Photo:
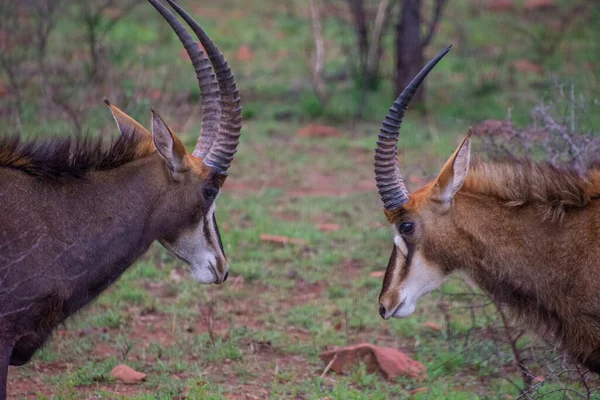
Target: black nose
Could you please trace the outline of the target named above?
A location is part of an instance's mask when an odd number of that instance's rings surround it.
[[[223,278],[223,282],[225,282],[227,279],[229,275],[228,271],[227,270]]]
[[[385,306],[382,304],[380,304],[379,309],[379,313],[381,317],[385,319],[386,311]]]

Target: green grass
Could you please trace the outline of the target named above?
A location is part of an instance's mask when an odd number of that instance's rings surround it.
[[[23,387],[19,398],[57,399],[102,398],[153,399],[228,399],[248,393],[258,398],[349,399],[429,399],[516,398],[520,393],[507,379],[521,382],[507,346],[499,348],[485,328],[492,325],[502,335],[494,309],[481,300],[474,319],[460,296],[470,289],[457,278],[422,300],[413,316],[404,320],[382,321],[376,307],[382,280],[369,275],[386,267],[392,242],[372,176],[372,160],[379,123],[392,101],[393,36],[386,37],[380,81],[368,96],[361,122],[354,119],[361,89],[351,78],[326,84],[332,98],[324,107],[311,91],[309,54],[313,45],[306,1],[280,2],[229,0],[201,2],[182,1],[219,45],[236,73],[244,107],[244,126],[240,146],[216,209],[225,248],[231,263],[231,279],[223,286],[202,286],[192,281],[188,268],[156,244],[92,305],[60,327],[52,340],[27,366],[11,370],[11,380]],[[424,178],[436,173],[470,125],[484,119],[505,118],[509,107],[515,123],[528,124],[531,105],[557,97],[553,82],[574,86],[588,110],[581,124],[583,130],[599,126],[597,104],[600,60],[595,46],[598,24],[574,24],[553,56],[543,60],[544,76],[513,72],[514,60],[540,61],[540,45],[548,31],[537,22],[485,12],[474,18],[471,1],[461,0],[449,6],[427,55],[453,41],[455,48],[428,79],[427,119],[410,110],[405,120],[399,145],[403,171],[412,190]],[[200,96],[189,62],[180,55],[180,44],[152,8],[142,3],[103,40],[111,78],[98,86],[86,81],[66,88],[70,105],[85,105],[79,111],[84,129],[91,134],[113,135],[116,129],[101,99],[106,95],[147,126],[150,107],[156,107],[192,149],[201,126],[196,106]],[[403,378],[389,382],[358,365],[349,375],[321,374],[325,366],[317,355],[331,346],[368,342],[399,348],[425,365],[429,376],[424,382]],[[26,135],[68,134],[73,125],[59,109],[45,110],[38,80],[24,86],[23,131]],[[90,62],[85,56],[82,31],[75,18],[61,19],[50,41],[49,65],[68,64],[76,76],[82,75]],[[326,76],[349,71],[353,43],[352,28],[329,11],[323,20],[327,47]],[[149,375],[145,382],[125,388],[110,376],[110,369],[123,362]],[[332,138],[302,138],[294,134],[300,127],[313,122],[337,126],[343,135]],[[303,239],[305,245],[267,243],[259,238],[264,233]],[[251,47],[252,59],[244,62],[235,57],[240,44]],[[0,121],[8,132],[15,129],[14,121],[8,112],[0,114]],[[338,223],[339,230],[322,232],[318,223]],[[443,325],[440,332],[422,328],[429,320]],[[12,98],[0,96],[0,109],[8,109]],[[537,343],[527,335],[519,344],[524,347]],[[207,304],[214,304],[214,318],[207,320]],[[523,26],[540,40],[524,39]],[[541,394],[556,389],[551,382],[542,386]],[[444,314],[439,305],[447,306],[452,312]]]

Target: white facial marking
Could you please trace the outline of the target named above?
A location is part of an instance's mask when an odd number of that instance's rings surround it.
[[[214,201],[210,208],[204,217],[204,221],[202,221],[194,232],[195,239],[197,247],[193,259],[189,260],[193,278],[200,283],[213,283],[217,281],[216,271],[217,261],[216,255],[211,250],[208,245],[205,232],[203,232],[203,226],[205,222],[209,228],[209,233],[212,237],[214,229],[212,221],[215,208],[215,203]]]
[[[408,256],[408,248],[404,240],[400,234],[399,233],[396,226],[393,226],[394,242],[397,248],[405,258],[406,257]]]
[[[209,210],[200,222],[195,228],[181,234],[177,239],[176,243],[171,244],[163,243],[167,250],[184,260],[189,264],[192,272],[192,277],[197,281],[204,284],[214,283],[218,281],[217,261],[217,257],[221,256],[224,260],[224,255],[214,253],[216,252],[222,252],[218,246],[218,237],[213,222],[213,216],[215,208],[215,203],[214,201]],[[206,237],[207,235],[204,231],[204,224],[208,225],[208,235],[212,238],[211,242],[217,244],[214,249],[209,244]]]
[[[409,316],[414,312],[417,303],[420,298],[431,291],[440,287],[447,279],[438,269],[431,265],[429,265],[419,252],[415,252],[412,256],[409,272],[404,281],[399,287],[400,302],[403,302],[402,306],[397,308],[392,316],[400,318]]]

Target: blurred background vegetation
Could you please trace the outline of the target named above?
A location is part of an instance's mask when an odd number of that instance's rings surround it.
[[[428,82],[427,108],[439,122],[469,124],[485,119],[503,119],[511,109],[511,118],[526,123],[529,109],[539,101],[554,98],[557,88],[574,84],[580,105],[593,105],[598,91],[598,20],[600,11],[596,2],[547,0],[512,1],[378,0],[246,1],[227,0],[216,2],[180,2],[190,9],[224,52],[240,81],[245,120],[323,120],[346,125],[358,119],[376,123],[391,102],[424,62],[450,43],[455,47]],[[0,27],[0,117],[6,130],[28,133],[96,130],[105,120],[101,99],[104,94],[142,119],[150,103],[179,110],[184,118],[198,102],[199,91],[190,73],[190,66],[171,30],[140,0],[115,1],[27,0],[16,2],[2,0]]]
[[[435,174],[471,124],[477,129],[477,155],[544,158],[581,167],[599,151],[600,4],[585,0],[180,0],[180,4],[198,20],[226,56],[237,78],[243,105],[244,128],[241,143],[217,209],[233,278],[221,287],[200,287],[189,280],[188,270],[157,245],[85,313],[66,324],[30,365],[11,372],[10,392],[21,398],[310,398],[325,399],[450,398],[593,398],[599,382],[566,361],[553,347],[513,326],[506,314],[469,283],[456,278],[422,301],[413,317],[385,322],[377,315],[377,297],[392,242],[375,188],[371,162],[379,123],[397,94],[423,63],[449,44],[454,47],[428,78],[425,89],[408,112],[400,140],[401,165],[409,187],[414,189]],[[114,123],[102,100],[104,96],[148,127],[151,106],[157,108],[190,147],[196,142],[200,126],[200,93],[187,56],[168,25],[144,0],[0,0],[0,122],[5,133],[25,136],[83,134],[109,136],[116,134]],[[358,367],[346,376],[324,375],[318,353],[332,346],[362,341],[399,348],[424,364],[430,377],[424,382],[406,378],[388,382]],[[107,372],[122,361],[148,374],[148,381],[135,387],[121,387]]]

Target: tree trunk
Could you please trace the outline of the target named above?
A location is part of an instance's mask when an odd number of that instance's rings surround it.
[[[357,45],[359,52],[359,57],[358,74],[364,74],[366,69],[368,51],[369,47],[369,43],[367,22],[367,18],[364,0],[348,0],[348,5],[354,21],[354,26],[356,31]]]
[[[396,95],[399,95],[402,91],[420,70],[424,64],[423,49],[423,42],[421,36],[421,0],[405,0],[402,7],[398,24],[396,26],[396,62],[395,79]],[[413,104],[423,103],[425,82],[416,93],[412,101]]]

